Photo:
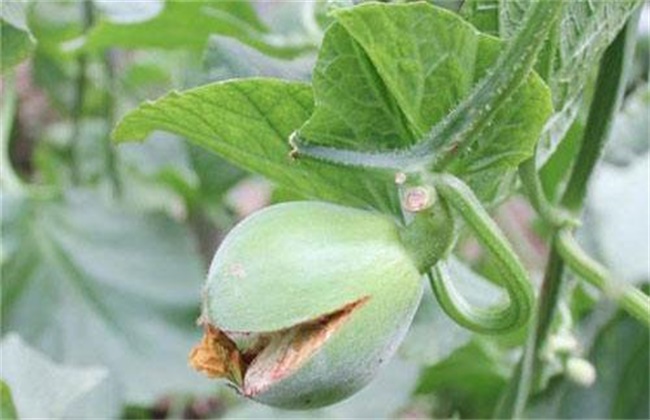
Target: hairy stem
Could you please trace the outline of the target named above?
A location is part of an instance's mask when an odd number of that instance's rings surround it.
[[[496,71],[482,80],[469,97],[465,100],[439,124],[437,124],[424,141],[416,146],[419,152],[435,156],[431,166],[436,170],[442,170],[459,152],[468,148],[476,138],[476,134],[486,126],[499,109],[495,104],[500,105],[522,85],[532,70],[538,54],[543,47],[548,34],[561,14],[563,4],[562,0],[549,2],[534,2],[526,16],[526,20],[519,31],[512,39],[493,68],[506,70]]]
[[[587,192],[588,182],[599,159],[610,132],[614,117],[620,106],[625,89],[626,75],[631,64],[634,51],[638,13],[636,19],[632,18],[606,51],[601,61],[600,68],[596,84],[596,91],[590,109],[579,153],[562,199],[562,206],[579,214]]]
[[[557,235],[556,248],[566,265],[587,281],[602,291],[607,296],[613,299],[625,310],[631,315],[637,318],[648,326],[650,326],[650,298],[634,287],[626,283],[616,283],[607,269],[596,262],[585,253],[575,239],[572,233],[569,229],[565,228],[559,231]]]

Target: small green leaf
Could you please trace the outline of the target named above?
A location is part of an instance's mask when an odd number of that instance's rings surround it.
[[[551,156],[538,171],[539,175],[545,194],[552,202],[558,200],[566,181],[565,179],[571,168],[578,151],[583,135],[585,127],[585,120],[578,118],[567,132],[562,141]]]
[[[614,39],[631,15],[643,2],[642,0],[621,0],[612,2],[608,1],[598,1],[594,2],[578,1],[568,2],[557,35],[553,40],[554,48],[548,47],[546,50],[548,54],[556,53],[552,59],[553,67],[547,81],[553,93],[555,113],[545,128],[546,139],[543,140],[539,163],[544,162],[554,151],[575,118],[581,105],[581,97],[592,73],[591,71],[598,63],[604,51]],[[509,22],[504,30],[509,30],[518,19],[518,15],[512,2],[503,2],[508,8],[504,10],[507,15],[503,19]]]
[[[5,336],[0,344],[0,351],[3,357],[2,366],[2,418],[71,418],[92,417],[111,418],[116,417],[121,403],[114,395],[115,389],[109,381],[109,371],[102,367],[73,367],[56,364],[44,355],[30,347],[14,332]],[[11,405],[12,396],[15,407]],[[10,395],[8,386],[12,387]]]
[[[448,418],[459,412],[462,418],[489,418],[501,392],[507,382],[508,368],[500,359],[500,354],[487,343],[474,340],[468,344],[452,353],[449,357],[434,365],[425,369],[421,374],[415,394],[434,394],[445,401],[443,413],[436,413],[435,417]]]
[[[372,207],[388,213],[399,214],[399,205],[393,183],[393,174],[383,171],[366,171],[358,168],[340,167],[316,161],[292,160],[289,156],[290,149],[288,139],[292,132],[303,124],[312,112],[311,88],[306,84],[269,79],[247,79],[212,84],[180,93],[173,92],[157,101],[144,104],[124,117],[115,130],[113,136],[116,141],[142,140],[155,130],[165,130],[185,137],[196,144],[203,147],[248,170],[259,173],[280,184],[306,196],[359,207]]]
[[[0,34],[1,40],[0,69],[0,73],[3,73],[17,65],[29,56],[34,49],[36,42],[26,22],[26,1],[16,1],[12,2],[3,3],[0,12]]]

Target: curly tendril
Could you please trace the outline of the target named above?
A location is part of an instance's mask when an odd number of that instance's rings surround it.
[[[444,311],[457,323],[473,331],[488,334],[503,333],[515,330],[526,324],[530,318],[534,303],[534,294],[525,269],[503,234],[468,186],[461,180],[451,175],[434,175],[432,182],[439,195],[451,205],[462,217],[493,257],[502,276],[502,283],[509,297],[509,303],[505,306],[497,308],[475,308],[460,295],[453,285],[443,262],[439,262],[428,274],[434,293]]]

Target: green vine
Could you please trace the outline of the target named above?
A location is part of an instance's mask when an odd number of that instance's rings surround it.
[[[625,78],[635,42],[638,15],[630,20],[606,51],[601,61],[596,87],[580,149],[559,207],[550,204],[542,193],[533,163],[520,167],[520,173],[532,203],[540,214],[556,231],[551,241],[551,251],[538,302],[535,327],[531,329],[524,353],[515,373],[514,377],[495,413],[496,418],[521,418],[532,390],[539,377],[539,353],[545,342],[558,303],[566,264],[589,282],[606,290],[615,289],[607,271],[585,254],[574,239],[569,226],[557,215],[569,210],[573,215],[580,212],[586,195],[588,182],[599,159],[608,136],[614,116],[620,105],[625,86]],[[648,308],[648,298],[640,292],[625,288],[617,297],[621,307],[645,322],[649,315],[643,312],[643,308]]]

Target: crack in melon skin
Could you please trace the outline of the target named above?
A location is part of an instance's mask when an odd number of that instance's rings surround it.
[[[245,372],[243,394],[248,397],[254,397],[268,389],[272,385],[297,371],[311,357],[345,324],[358,308],[365,304],[369,297],[365,297],[349,304],[334,313],[322,316],[321,318],[298,325],[289,329],[283,334],[279,335],[278,339],[272,340],[257,356]]]
[[[257,334],[250,349],[239,350],[229,335],[250,334],[246,332],[225,332],[210,324],[204,324],[205,331],[201,342],[192,349],[189,356],[190,367],[210,378],[227,379],[240,390],[242,394],[248,397],[254,397],[272,385],[295,372],[326,343],[329,338],[353,315],[354,311],[366,303],[369,296],[346,305],[339,310],[310,321],[280,331]]]
[[[422,296],[423,281],[415,262],[403,244],[398,226],[386,215],[319,202],[293,202],[271,206],[247,218],[232,230],[222,243],[212,262],[204,289],[201,321],[221,330],[236,347],[243,365],[243,381],[237,384],[242,395],[268,405],[290,409],[310,409],[336,403],[352,395],[371,381],[381,366],[390,359],[406,334]]]

